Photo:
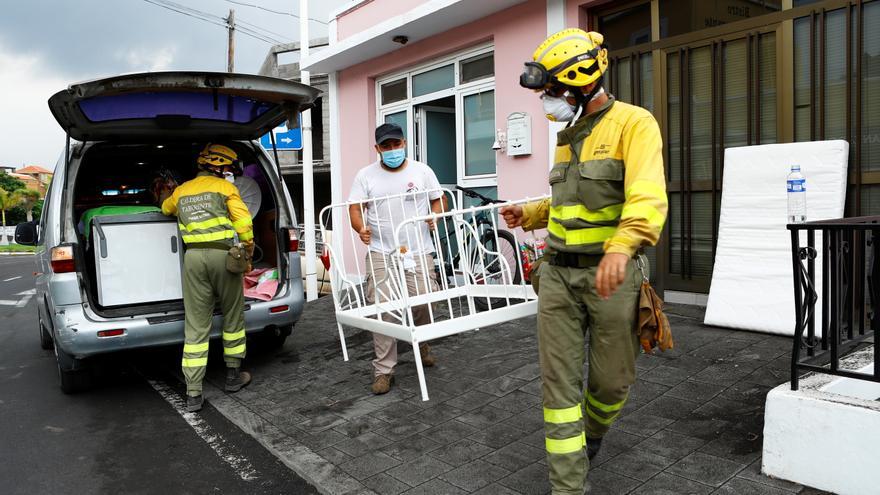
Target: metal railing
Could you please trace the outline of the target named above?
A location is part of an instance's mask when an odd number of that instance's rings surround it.
[[[813,372],[876,382],[880,382],[880,363],[875,356],[871,374],[841,367],[841,358],[860,348],[873,345],[876,351],[880,342],[880,314],[877,310],[880,298],[880,216],[839,219],[788,225],[791,237],[796,320],[791,361],[791,389],[797,391],[800,373]]]

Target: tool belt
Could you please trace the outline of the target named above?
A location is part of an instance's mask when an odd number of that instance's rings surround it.
[[[560,252],[553,253],[548,253],[545,257],[547,262],[556,266],[572,268],[588,268],[597,266],[601,260],[603,255],[594,255]]]

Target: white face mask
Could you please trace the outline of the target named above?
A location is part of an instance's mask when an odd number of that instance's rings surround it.
[[[541,96],[545,113],[548,120],[556,122],[570,122],[575,116],[576,110],[576,106],[569,104],[565,97],[555,97],[545,94]]]
[[[561,122],[568,122],[574,119],[577,114],[578,106],[569,104],[566,98],[567,93],[559,98],[544,94],[541,96],[543,103],[546,116],[550,121]],[[604,88],[600,87],[596,94],[592,97],[590,101],[594,100],[601,96],[604,92]]]
[[[230,183],[234,183],[235,179],[234,173],[230,172],[223,172],[224,179]]]

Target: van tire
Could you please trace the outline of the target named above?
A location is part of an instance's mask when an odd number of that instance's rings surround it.
[[[75,394],[86,390],[91,387],[91,377],[90,370],[83,366],[82,360],[74,358],[58,348],[57,343],[54,346],[56,357],[56,364],[60,381],[60,388],[64,394]]]
[[[51,336],[48,332],[43,322],[38,310],[38,324],[40,340],[40,344],[41,348],[45,350],[49,350],[53,348],[53,340]]]
[[[262,332],[261,339],[266,347],[270,349],[279,349],[283,346],[288,336],[292,334],[293,325],[288,325],[284,326],[272,326],[266,329]]]

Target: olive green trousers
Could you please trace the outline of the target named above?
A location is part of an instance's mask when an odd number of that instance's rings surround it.
[[[226,251],[219,249],[189,249],[184,253],[183,284],[183,297],[185,313],[185,341],[183,349],[182,369],[187,385],[187,395],[192,396],[200,395],[208,361],[209,338],[216,302],[219,301],[223,317],[222,339],[224,351],[224,360],[227,367],[238,368],[246,353],[246,342],[242,275],[229,272],[226,268]]]
[[[602,437],[618,416],[626,401],[630,386],[635,382],[635,361],[640,351],[635,329],[641,275],[634,261],[629,264],[625,280],[608,300],[601,299],[595,289],[595,280],[598,267],[572,268],[543,263],[540,268],[540,290],[537,316],[539,352],[542,382],[544,423],[550,480],[553,494],[582,494],[589,464],[585,448],[590,439]],[[583,385],[586,330],[589,329],[589,369],[586,391]]]

